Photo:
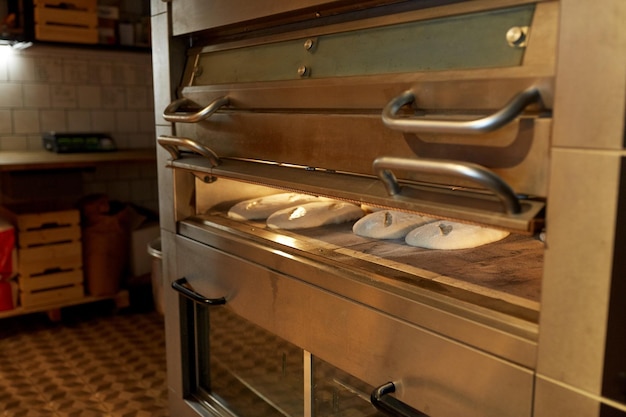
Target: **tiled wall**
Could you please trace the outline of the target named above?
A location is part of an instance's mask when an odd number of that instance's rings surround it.
[[[31,151],[43,149],[41,135],[45,131],[72,132],[102,132],[111,134],[120,149],[155,148],[154,107],[153,101],[151,57],[147,52],[131,52],[79,49],[36,45],[22,51],[0,55],[0,151]],[[158,206],[157,201],[156,168],[155,164],[116,164],[83,173],[84,193],[105,193],[113,199],[131,202],[156,210]]]

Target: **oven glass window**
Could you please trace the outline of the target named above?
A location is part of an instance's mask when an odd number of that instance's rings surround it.
[[[303,416],[303,350],[233,313],[227,306],[209,307],[196,306],[197,328],[197,384],[196,389],[197,395],[211,403],[216,403],[238,416],[288,416],[299,417]]]
[[[370,402],[369,398],[373,388],[367,384],[316,357],[312,357],[312,378],[313,408],[312,417],[349,417],[353,416],[386,417],[383,413],[378,412]]]

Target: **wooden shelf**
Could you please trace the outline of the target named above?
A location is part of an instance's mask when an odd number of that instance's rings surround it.
[[[27,308],[19,306],[11,310],[0,311],[0,319],[33,313],[46,312],[51,319],[52,320],[57,320],[60,316],[60,309],[66,307],[90,303],[105,300],[114,300],[116,307],[121,308],[128,307],[130,304],[129,294],[127,290],[123,290],[114,295],[108,296],[87,296],[73,300],[65,300],[62,302]]]
[[[120,150],[108,152],[72,153],[67,153],[63,154],[46,151],[4,151],[0,152],[0,172],[35,170],[59,169],[68,168],[89,168],[104,164],[119,163],[127,163],[152,162],[156,161],[156,149],[136,149],[134,150]]]

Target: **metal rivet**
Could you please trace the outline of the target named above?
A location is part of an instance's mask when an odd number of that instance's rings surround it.
[[[297,72],[300,77],[304,77],[309,75],[309,69],[305,66],[300,66],[297,71]]]
[[[509,29],[506,34],[506,40],[510,47],[525,47],[527,43],[528,26],[514,26]]]
[[[312,39],[307,39],[304,44],[304,47],[306,51],[311,50],[314,44],[314,40]]]

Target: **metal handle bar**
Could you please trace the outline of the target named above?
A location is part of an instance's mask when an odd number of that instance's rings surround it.
[[[410,171],[417,173],[453,176],[479,185],[493,192],[503,204],[504,211],[509,214],[518,214],[522,210],[518,198],[509,185],[493,172],[477,164],[456,161],[425,159],[411,159],[392,157],[378,157],[373,163],[374,170],[385,186],[390,196],[400,194],[401,188],[391,169]]]
[[[372,391],[370,398],[370,400],[373,406],[380,411],[388,415],[396,417],[428,417],[428,415],[421,412],[394,398],[386,395],[395,392],[395,386],[393,382],[387,382]]]
[[[230,101],[228,97],[219,97],[210,103],[210,104],[199,111],[194,113],[186,113],[178,112],[178,109],[184,105],[193,102],[185,97],[174,101],[167,106],[163,113],[163,118],[167,121],[171,122],[192,123],[196,123],[206,119],[222,107],[228,105]]]
[[[539,91],[535,86],[521,92],[511,99],[504,107],[492,114],[485,117],[473,120],[441,120],[418,118],[401,118],[396,116],[401,107],[415,103],[416,97],[412,91],[407,91],[391,100],[384,108],[382,114],[383,123],[391,129],[414,133],[475,134],[489,132],[500,128],[511,122],[522,113],[527,106],[541,99]]]
[[[211,298],[207,298],[193,290],[184,286],[188,284],[187,279],[184,277],[173,281],[171,285],[174,290],[175,290],[184,296],[188,298],[197,303],[213,306],[214,305],[224,305],[226,301],[225,297],[216,298],[212,299]]]
[[[157,140],[159,144],[169,152],[174,160],[179,159],[180,155],[179,147],[185,148],[194,151],[208,159],[213,167],[220,165],[220,160],[216,153],[209,148],[191,139],[172,136],[160,135]]]

